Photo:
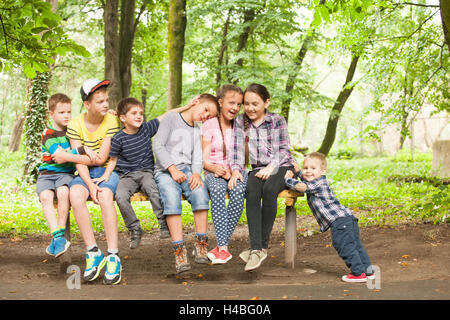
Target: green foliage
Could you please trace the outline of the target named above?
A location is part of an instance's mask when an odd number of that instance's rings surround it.
[[[0,8],[0,41],[2,41],[0,48],[0,70],[10,70],[15,67],[22,66],[25,73],[29,78],[34,78],[37,72],[45,72],[49,70],[48,66],[55,62],[54,57],[56,54],[63,55],[70,51],[88,58],[89,54],[85,48],[77,44],[68,38],[61,27],[61,17],[53,12],[50,4],[40,0],[4,0]]]

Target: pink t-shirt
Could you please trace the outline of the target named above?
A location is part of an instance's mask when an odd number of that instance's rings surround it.
[[[228,165],[226,156],[223,149],[223,140],[222,135],[220,129],[219,122],[217,117],[208,120],[203,123],[201,129],[201,134],[205,140],[211,141],[211,148],[209,156],[208,161],[216,165]],[[231,147],[232,135],[232,129],[226,129],[224,133],[225,141],[226,148],[228,153]]]

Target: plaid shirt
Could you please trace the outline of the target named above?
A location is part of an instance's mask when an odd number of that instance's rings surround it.
[[[295,184],[302,183],[306,184],[307,188],[305,192],[307,195],[307,201],[310,208],[319,225],[321,232],[325,232],[331,225],[333,221],[340,217],[353,216],[351,210],[342,205],[336,197],[331,188],[329,182],[326,178],[326,176],[322,176],[310,182],[304,180],[301,176],[301,170],[298,174],[302,181],[299,181],[295,179],[287,178],[285,180],[286,185],[290,188],[295,190]]]
[[[263,121],[257,128],[250,120],[250,124],[247,134],[244,130],[244,116],[240,115],[234,120],[232,143],[231,149],[227,156],[232,171],[237,170],[241,171],[245,169],[245,140],[248,135],[249,153],[249,160],[253,170],[265,167],[270,164],[274,168],[286,166],[290,166],[293,158],[289,150],[290,144],[288,129],[285,119],[281,116],[275,113],[267,112]]]

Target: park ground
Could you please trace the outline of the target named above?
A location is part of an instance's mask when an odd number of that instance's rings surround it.
[[[105,299],[124,300],[240,300],[360,300],[450,300],[450,224],[413,223],[390,226],[377,226],[361,227],[361,239],[372,261],[380,270],[379,282],[373,282],[370,290],[366,284],[350,284],[342,282],[341,278],[348,270],[331,245],[331,235],[329,231],[305,236],[299,232],[297,253],[294,270],[286,269],[284,265],[284,217],[279,217],[276,221],[267,258],[259,269],[250,273],[244,271],[244,263],[238,256],[240,252],[248,247],[248,233],[246,225],[239,225],[231,241],[231,252],[234,258],[225,265],[198,265],[191,260],[192,270],[176,275],[170,240],[160,240],[158,231],[147,232],[138,248],[132,251],[128,246],[128,233],[120,232],[120,254],[123,265],[122,282],[114,286],[102,285],[102,275],[92,283],[81,282],[79,289],[69,288],[67,283],[76,284],[70,274],[61,274],[58,261],[44,252],[50,238],[44,234],[24,237],[0,238],[0,300],[32,300],[101,300]],[[84,270],[84,246],[80,236],[73,236],[71,250],[73,264]],[[298,229],[306,228],[314,222],[311,216],[297,217]],[[187,226],[185,236],[188,247],[192,250],[193,230]],[[106,242],[103,234],[99,233],[97,237],[100,248],[106,250]],[[210,249],[215,245],[214,231],[210,226]]]

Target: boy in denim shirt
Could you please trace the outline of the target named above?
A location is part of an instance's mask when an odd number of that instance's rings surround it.
[[[312,152],[305,157],[302,171],[295,165],[296,175],[301,181],[294,179],[294,172],[288,171],[285,176],[285,182],[288,187],[294,190],[307,194],[307,200],[310,208],[320,227],[320,231],[325,232],[329,227],[331,230],[333,246],[339,255],[350,269],[350,273],[341,277],[344,282],[366,282],[367,278],[371,279],[374,277],[369,257],[360,240],[360,231],[358,225],[358,220],[349,209],[341,204],[334,194],[325,175],[327,165],[325,156],[318,152]]]

